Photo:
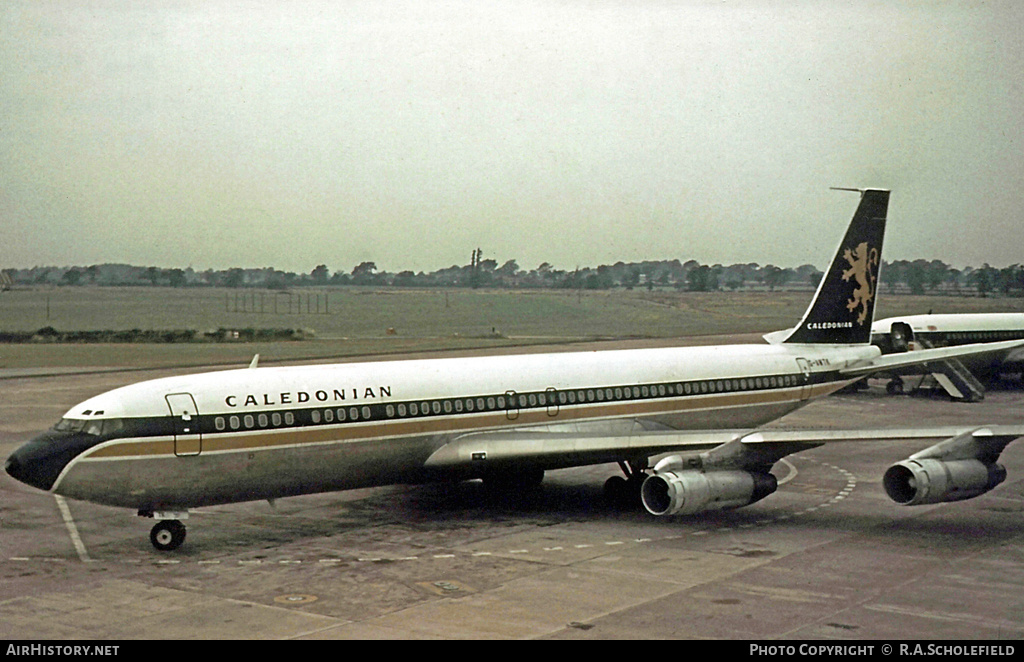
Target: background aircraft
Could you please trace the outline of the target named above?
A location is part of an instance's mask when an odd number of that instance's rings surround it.
[[[986,313],[982,314],[932,314],[899,316],[876,321],[872,326],[872,343],[880,347],[884,353],[898,353],[920,348],[947,347],[976,343],[1024,339],[1024,313]],[[891,379],[886,389],[891,393],[902,393],[905,388],[905,377],[920,376],[917,387],[935,385],[940,387],[953,398],[963,400],[978,400],[984,397],[984,384],[1002,375],[1013,374],[1019,375],[1024,369],[1024,349],[1016,348],[986,355],[941,361],[884,373]]]

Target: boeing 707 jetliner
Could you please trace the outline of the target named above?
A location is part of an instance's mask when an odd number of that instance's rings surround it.
[[[652,515],[688,514],[752,504],[774,492],[778,483],[769,470],[782,456],[831,441],[910,438],[937,444],[891,467],[884,476],[886,491],[899,503],[914,504],[965,499],[987,492],[1006,478],[997,458],[1007,443],[1024,434],[1024,426],[893,430],[770,431],[757,429],[866,375],[930,361],[1005,350],[1021,342],[974,344],[883,355],[870,341],[889,191],[866,188],[847,231],[802,320],[792,329],[767,335],[765,344],[580,352],[287,367],[256,367],[145,381],[103,393],[72,407],[58,424],[17,449],[6,462],[7,473],[28,485],[65,497],[126,508],[156,519],[150,541],[161,551],[182,545],[189,508],[390,484],[482,478],[510,488],[541,482],[546,470],[617,461],[626,475],[609,478],[606,491],[639,500]],[[672,453],[651,468],[651,458]]]

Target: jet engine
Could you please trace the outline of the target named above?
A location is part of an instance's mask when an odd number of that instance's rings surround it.
[[[965,432],[912,455],[908,458],[891,466],[883,475],[883,487],[890,498],[903,505],[931,504],[969,499],[988,492],[1004,481],[1007,475],[1004,467],[997,463],[1000,453],[1017,435],[1015,430],[1008,433],[987,428],[980,428]]]
[[[736,508],[751,504],[775,492],[777,488],[777,480],[773,474],[740,470],[701,471],[674,469],[655,473],[645,479],[641,489],[642,502],[647,511],[655,515],[692,514],[708,510]]]
[[[883,354],[898,353],[906,352],[910,349],[910,345],[914,338],[913,330],[910,325],[904,322],[896,322],[891,325],[889,332],[885,333],[872,333],[871,343],[880,348]]]
[[[963,459],[948,461],[924,458],[917,459],[911,458],[892,465],[883,475],[883,486],[889,497],[898,503],[905,505],[931,504],[969,499],[989,491],[1005,480],[1006,472],[1003,466],[995,463],[986,463],[978,459]]]

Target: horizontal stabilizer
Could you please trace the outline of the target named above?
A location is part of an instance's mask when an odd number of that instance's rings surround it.
[[[898,368],[921,365],[930,362],[951,359],[956,359],[990,353],[1007,351],[1024,346],[1024,341],[1017,340],[999,342],[983,343],[937,348],[932,348],[879,356],[866,362],[852,365],[840,371],[842,374],[855,377]]]

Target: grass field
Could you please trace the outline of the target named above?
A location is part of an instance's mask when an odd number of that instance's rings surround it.
[[[349,288],[298,290],[290,295],[263,290],[66,287],[16,290],[0,293],[0,331],[32,331],[49,326],[61,331],[143,329],[262,329],[299,328],[313,330],[316,339],[297,342],[161,344],[57,344],[35,343],[0,345],[0,369],[54,366],[172,366],[247,363],[255,352],[268,361],[621,338],[660,338],[771,331],[786,328],[799,321],[812,292],[734,292],[700,293],[660,291],[442,290]],[[912,296],[881,294],[876,317],[919,313],[1024,311],[1023,299]]]

